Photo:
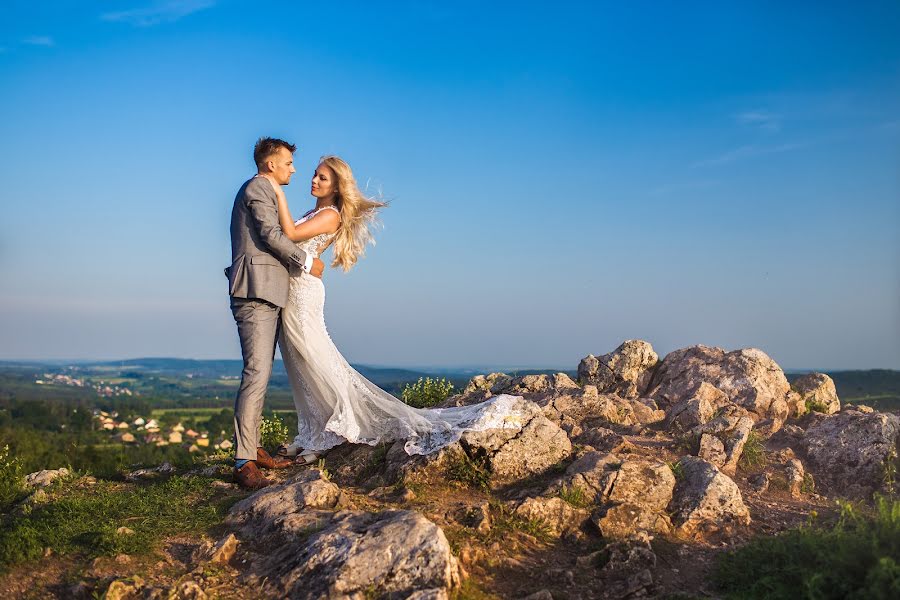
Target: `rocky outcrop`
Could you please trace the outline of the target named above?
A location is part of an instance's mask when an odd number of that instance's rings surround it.
[[[665,357],[656,369],[647,395],[657,400],[663,407],[671,407],[696,395],[702,383],[706,382],[725,393],[729,401],[746,409],[758,420],[770,420],[768,431],[773,433],[781,427],[788,415],[788,395],[791,390],[783,371],[770,357],[760,350],[752,348],[727,352],[720,348],[698,345],[673,351]]]
[[[649,384],[653,368],[657,365],[659,358],[649,343],[641,340],[627,340],[612,352],[598,357],[590,355],[582,359],[578,367],[578,378],[581,383],[596,386],[600,392],[615,393],[625,399],[633,399],[639,397]]]
[[[827,414],[833,414],[840,411],[841,406],[833,380],[827,375],[820,373],[811,373],[801,377],[793,382],[791,386],[799,395],[799,401],[805,410],[811,410]]]
[[[619,539],[632,536],[641,531],[668,531],[671,525],[664,512],[671,499],[675,485],[675,478],[668,466],[664,463],[638,456],[623,459],[610,454],[592,451],[585,454],[569,466],[565,475],[548,489],[548,493],[557,494],[579,490],[592,505],[599,507],[592,518],[604,537]]]
[[[372,598],[407,598],[417,593],[422,597],[434,597],[457,586],[460,580],[460,569],[442,530],[419,513],[405,510],[391,510],[377,513],[348,511],[337,514],[326,527],[306,538],[292,537],[278,545],[272,545],[273,552],[252,566],[253,577],[258,580],[264,596],[304,599]]]
[[[678,462],[680,474],[669,508],[678,531],[690,537],[702,537],[713,534],[727,532],[733,525],[748,525],[750,521],[750,514],[744,503],[738,486],[713,464],[697,457],[685,456]]]
[[[815,475],[817,482],[823,483],[839,495],[854,498],[866,497],[883,488],[886,462],[897,455],[898,438],[900,434],[900,417],[890,413],[866,412],[849,406],[837,414],[822,418],[808,428],[801,442],[808,457],[808,464]]]

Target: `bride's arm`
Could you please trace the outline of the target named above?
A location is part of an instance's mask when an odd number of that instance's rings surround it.
[[[304,241],[310,239],[316,235],[324,233],[333,233],[339,228],[340,218],[336,211],[328,210],[323,210],[314,217],[296,226],[290,214],[285,194],[279,185],[272,182],[276,194],[278,205],[278,215],[281,228],[287,237],[294,242]]]

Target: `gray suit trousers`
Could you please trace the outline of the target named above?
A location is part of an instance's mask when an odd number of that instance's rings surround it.
[[[239,298],[232,297],[231,308],[238,329],[244,365],[239,390],[235,401],[234,422],[236,445],[235,459],[256,460],[259,441],[259,429],[265,395],[273,364],[275,349],[281,322],[280,316],[281,308],[263,300]]]

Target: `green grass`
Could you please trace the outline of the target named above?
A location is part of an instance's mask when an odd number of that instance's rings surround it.
[[[772,600],[805,599],[828,600],[834,599],[877,600],[900,597],[900,500],[878,497],[874,509],[866,510],[849,503],[841,503],[841,513],[836,523],[830,526],[811,524],[774,536],[759,537],[737,550],[724,555],[719,561],[714,576],[716,583],[729,599],[767,598]]]
[[[755,431],[751,431],[748,436],[743,448],[739,463],[746,468],[750,468],[764,465],[766,462],[764,443],[762,436]]]
[[[592,505],[590,495],[585,492],[584,489],[578,486],[573,485],[571,486],[562,486],[559,491],[559,497],[566,502],[576,508],[586,508]]]
[[[16,564],[39,558],[47,547],[57,554],[81,554],[89,557],[122,553],[139,554],[153,551],[165,536],[203,531],[221,522],[230,502],[213,502],[215,492],[208,478],[175,476],[165,481],[136,486],[99,481],[94,485],[81,488],[70,487],[64,495],[45,504],[35,505],[21,515],[5,515],[0,530],[0,569],[4,570]],[[116,534],[118,527],[128,527],[134,534]]]
[[[470,487],[486,491],[490,489],[490,472],[485,460],[474,459],[463,453],[457,453],[450,458],[446,467],[446,474],[449,480],[459,482]]]

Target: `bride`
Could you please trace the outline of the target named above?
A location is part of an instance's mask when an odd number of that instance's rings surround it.
[[[500,395],[476,405],[438,409],[415,409],[374,385],[349,365],[329,337],[324,320],[325,289],[322,279],[291,273],[288,303],[282,314],[282,330],[279,342],[292,389],[298,420],[298,434],[291,444],[282,447],[278,452],[304,465],[316,461],[323,452],[345,442],[371,444],[402,440],[407,454],[428,454],[458,440],[464,431],[504,427],[509,418],[513,396]],[[370,228],[384,203],[368,198],[360,191],[348,164],[337,156],[322,157],[313,175],[310,192],[316,199],[316,206],[296,222],[292,219],[282,187],[272,181],[277,196],[280,225],[286,235],[312,256],[317,257],[331,245],[333,254],[332,266],[348,271],[364,253],[366,244],[372,241]]]

